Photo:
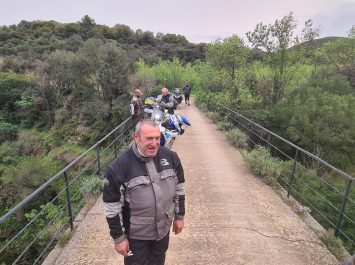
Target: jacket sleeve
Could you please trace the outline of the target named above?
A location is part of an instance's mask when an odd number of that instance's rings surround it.
[[[177,176],[178,181],[177,182],[175,186],[175,194],[174,198],[175,206],[175,219],[184,219],[185,211],[185,191],[184,187],[185,183],[184,172],[181,162],[178,156],[175,152],[173,152],[173,156],[174,170]]]
[[[126,237],[123,226],[122,227],[123,222],[122,217],[122,208],[124,205],[124,186],[116,183],[113,178],[112,169],[109,167],[105,175],[105,182],[103,190],[103,196],[104,210],[108,224],[110,232],[112,238],[115,243],[121,243]]]
[[[175,106],[175,100],[173,96],[170,96],[169,98],[169,102],[165,105],[167,106],[165,107],[172,108]]]

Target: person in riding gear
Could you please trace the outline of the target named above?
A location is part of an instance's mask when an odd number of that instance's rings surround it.
[[[190,101],[188,100],[190,100],[191,88],[187,83],[186,86],[183,88],[185,101],[185,105],[189,106],[190,105]]]
[[[161,91],[161,95],[158,96],[156,100],[159,103],[163,105],[165,109],[167,109],[170,114],[174,114],[174,109],[176,105],[177,105],[175,100],[173,96],[169,94],[169,93],[168,89],[164,87]]]
[[[145,119],[138,122],[133,136],[135,142],[113,162],[109,166],[105,174],[105,180],[103,192],[104,209],[110,232],[116,251],[124,256],[124,265],[164,265],[165,257],[169,242],[169,233],[171,226],[174,233],[179,235],[184,227],[185,204],[184,173],[180,159],[176,153],[164,147],[159,146],[160,136],[159,126],[153,121]]]
[[[134,92],[134,95],[131,101],[130,106],[130,113],[133,118],[137,120],[139,119],[143,119],[144,117],[144,105],[142,101],[142,96],[143,94],[140,89],[136,89]]]

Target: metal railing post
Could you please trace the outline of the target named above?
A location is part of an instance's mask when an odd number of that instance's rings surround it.
[[[297,162],[299,151],[300,150],[296,149],[296,152],[294,160],[292,172],[290,178],[288,185],[287,198],[289,198],[291,192],[292,184],[294,177],[296,167],[297,163]]]
[[[116,159],[117,157],[117,141],[116,137],[117,139],[116,134],[117,136],[116,132],[116,130],[113,134],[113,138],[114,144],[113,143],[114,149],[114,155]]]
[[[335,236],[338,236],[341,224],[343,217],[344,212],[346,205],[348,195],[349,195],[352,183],[352,180],[350,179],[349,178],[347,188],[343,200],[339,217],[336,228],[335,232]]]
[[[68,213],[70,225],[71,230],[73,231],[74,229],[73,222],[73,218],[71,204],[70,191],[69,187],[69,183],[67,173],[67,171],[65,171],[64,174],[65,183],[66,187],[66,196],[68,209]]]
[[[101,171],[100,155],[100,145],[98,144],[96,149],[97,153],[97,167],[98,165],[97,175],[100,175]]]

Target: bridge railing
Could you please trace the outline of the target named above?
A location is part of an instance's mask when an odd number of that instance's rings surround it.
[[[0,218],[0,265],[17,264],[40,264],[49,252],[62,237],[64,233],[74,229],[75,224],[74,220],[92,194],[98,193],[102,186],[103,174],[106,168],[117,156],[122,149],[124,149],[131,140],[130,134],[133,129],[133,122],[130,117],[64,168],[52,177],[44,184]]]
[[[206,99],[207,106],[210,111],[218,113],[218,116],[227,120],[234,126],[245,132],[252,146],[256,146],[261,145],[266,147],[272,155],[276,156],[285,162],[285,169],[277,181],[287,190],[287,197],[291,195],[304,205],[311,209],[311,214],[325,229],[334,229],[335,235],[340,237],[349,251],[353,252],[355,249],[355,189],[353,184],[355,179],[350,175],[331,165],[325,161],[276,134],[235,111],[218,103]]]

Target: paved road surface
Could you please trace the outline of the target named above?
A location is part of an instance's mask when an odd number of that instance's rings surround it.
[[[275,265],[330,265],[339,264],[310,229],[283,202],[260,178],[252,176],[247,170],[238,151],[228,143],[225,136],[193,105],[187,107],[181,106],[178,112],[188,117],[192,125],[174,144],[173,149],[179,154],[185,170],[186,188],[186,227],[181,235],[171,235],[170,247],[167,256],[166,265]],[[56,262],[48,262],[55,265],[70,264],[123,265],[123,258],[114,252],[103,212],[100,198],[80,225],[74,236],[64,249]]]

